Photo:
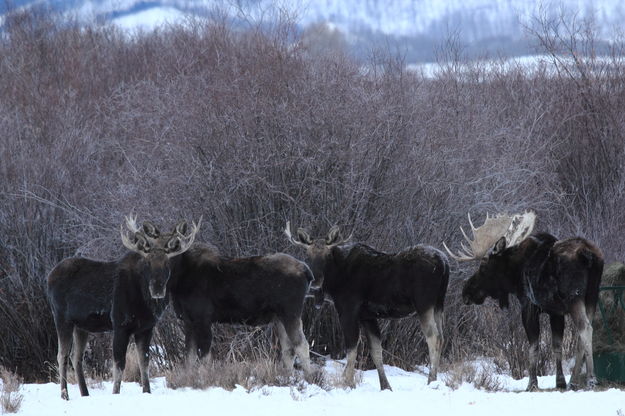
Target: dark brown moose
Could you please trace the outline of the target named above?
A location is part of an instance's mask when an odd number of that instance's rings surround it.
[[[428,345],[431,364],[428,383],[436,379],[443,341],[443,306],[449,279],[449,268],[447,256],[437,249],[422,245],[415,246],[394,254],[383,253],[363,244],[345,244],[349,239],[342,239],[338,226],[333,227],[325,238],[313,239],[302,229],[298,229],[297,237],[292,236],[288,221],[285,232],[291,242],[306,249],[308,261],[314,276],[313,287],[319,307],[326,295],[332,299],[339,316],[347,353],[347,365],[344,372],[345,382],[353,385],[355,364],[360,325],[364,328],[369,345],[371,356],[378,372],[381,390],[391,389],[383,368],[381,336],[377,320],[381,318],[401,318],[417,312]]]
[[[186,235],[186,222],[182,222],[170,233],[162,234],[148,222],[140,231],[134,217],[126,217],[126,224],[130,234],[121,229],[122,243],[131,251],[116,261],[106,262],[77,257],[68,258],[60,262],[50,273],[47,278],[48,293],[58,336],[58,364],[62,398],[68,400],[67,379],[67,368],[70,351],[77,376],[81,396],[88,396],[82,364],[88,333],[113,331],[114,382],[113,393],[119,393],[122,375],[125,365],[126,352],[130,336],[134,335],[140,367],[143,392],[150,393],[148,372],[149,348],[154,326],[169,302],[167,288],[170,275],[170,260],[183,253],[190,247],[199,228],[199,223]]]
[[[303,332],[301,317],[305,298],[313,277],[307,265],[287,254],[279,253],[269,255],[241,258],[232,258],[220,255],[215,248],[207,245],[197,244],[179,257],[172,273],[171,294],[175,312],[184,323],[187,361],[190,365],[198,358],[209,356],[212,340],[212,323],[261,325],[273,322],[278,332],[281,347],[283,364],[288,370],[292,370],[296,354],[306,374],[310,374],[309,347]]]
[[[563,389],[567,387],[562,368],[562,340],[565,324],[565,315],[570,314],[579,336],[575,363],[570,383],[571,388],[579,387],[582,362],[586,358],[587,383],[590,388],[596,384],[593,366],[592,345],[592,320],[597,305],[598,293],[603,267],[603,254],[594,244],[582,238],[571,238],[560,240],[547,233],[531,234],[535,221],[535,214],[530,212],[520,215],[487,217],[482,227],[475,228],[469,219],[474,237],[471,241],[462,230],[469,247],[462,246],[464,251],[456,255],[445,249],[458,261],[480,260],[479,269],[464,283],[463,298],[466,304],[482,304],[487,296],[496,299],[502,308],[508,307],[508,294],[516,296],[522,306],[522,322],[530,344],[528,391],[537,389],[537,360],[540,329],[538,316],[543,313],[549,314],[552,336],[552,345],[556,359],[556,387]]]

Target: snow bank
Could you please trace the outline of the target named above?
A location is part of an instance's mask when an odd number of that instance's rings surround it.
[[[279,415],[361,415],[397,413],[420,414],[455,414],[484,416],[506,414],[506,416],[523,415],[583,414],[616,415],[618,410],[625,411],[625,393],[621,390],[565,392],[556,391],[524,392],[528,379],[514,380],[506,376],[499,376],[505,391],[492,393],[479,390],[473,386],[465,384],[455,391],[447,387],[440,381],[427,385],[426,375],[408,372],[394,367],[386,366],[387,375],[394,391],[379,391],[377,373],[373,370],[364,372],[361,386],[350,390],[334,389],[326,392],[317,386],[309,385],[300,391],[295,387],[265,387],[249,392],[240,387],[230,392],[217,387],[202,391],[186,389],[171,390],[166,387],[164,378],[152,378],[152,395],[142,394],[139,385],[135,383],[123,383],[121,395],[112,396],[112,383],[104,383],[102,388],[91,388],[91,396],[82,398],[76,385],[70,385],[70,402],[61,400],[59,386],[53,383],[25,385],[22,390],[24,398],[19,415],[87,415],[91,416],[108,415],[170,415],[189,414],[274,416]],[[555,388],[555,376],[539,377],[539,388],[544,389]],[[328,372],[336,374],[339,370],[336,363],[328,364]]]

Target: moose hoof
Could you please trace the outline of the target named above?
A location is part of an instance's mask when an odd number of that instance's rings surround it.
[[[380,387],[381,391],[387,390],[392,391],[392,389],[388,381],[386,380],[382,381],[381,379],[380,383]]]
[[[538,387],[536,382],[530,382],[527,387],[526,390],[528,392],[533,392],[538,391]]]
[[[566,381],[562,379],[563,380],[557,380],[556,383],[556,387],[557,389],[566,390],[567,387],[566,382]]]
[[[597,379],[594,377],[589,377],[587,383],[587,388],[592,389],[594,389],[596,386],[597,388],[598,383]]]
[[[61,392],[61,398],[68,401],[69,399],[69,397],[67,389],[62,389]]]

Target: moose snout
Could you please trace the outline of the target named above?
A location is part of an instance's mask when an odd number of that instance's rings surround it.
[[[475,284],[470,281],[465,284],[462,293],[462,299],[464,304],[467,305],[475,304],[479,305],[483,303],[486,296],[484,292],[475,286]]]
[[[166,295],[166,286],[163,284],[158,284],[150,283],[149,288],[150,296],[154,299],[161,299],[165,297]]]

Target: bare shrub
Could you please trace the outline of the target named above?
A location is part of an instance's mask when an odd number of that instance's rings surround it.
[[[356,371],[354,374],[353,383],[348,383],[343,375],[342,371],[338,371],[331,374],[326,374],[325,382],[329,388],[336,389],[341,389],[345,390],[348,389],[352,389],[362,384],[363,378],[363,373],[360,371]]]
[[[625,101],[625,68],[619,44],[605,61],[592,54],[592,30],[555,31],[548,23],[536,26],[536,37],[552,58],[534,70],[466,61],[451,49],[433,78],[407,70],[401,57],[381,50],[372,54],[370,62],[357,62],[342,51],[340,40],[325,54],[329,33],[298,35],[288,22],[267,28],[261,24],[233,29],[224,18],[183,27],[174,25],[130,38],[109,26],[81,28],[56,21],[51,13],[20,13],[10,15],[0,41],[0,334],[0,363],[30,381],[53,379],[47,363],[55,362],[56,338],[45,290],[45,274],[62,258],[75,254],[110,260],[123,254],[117,231],[121,217],[134,209],[160,225],[203,214],[206,221],[197,240],[212,242],[227,256],[246,256],[281,250],[300,256],[281,235],[286,220],[311,225],[313,235],[337,223],[358,240],[390,253],[419,242],[438,246],[454,237],[469,211],[475,219],[487,212],[536,210],[540,221],[537,228],[561,237],[577,235],[596,241],[609,261],[624,257],[625,247],[618,224],[624,224],[625,184],[622,141]],[[528,356],[517,305],[502,313],[495,306],[469,307],[461,303],[462,278],[472,273],[474,266],[454,266],[446,302],[444,359],[454,362],[479,356],[494,356],[503,370],[521,378]],[[253,361],[272,359],[277,348],[270,329],[240,328],[216,325],[213,352],[219,360]],[[427,348],[415,317],[382,324],[384,361],[410,370],[427,360]],[[318,311],[307,304],[303,318],[305,332],[315,352],[337,358],[344,355],[339,321],[331,304]],[[183,334],[171,310],[158,324],[151,352],[156,372],[171,370],[182,358]],[[110,376],[111,336],[92,336],[85,359],[87,375]],[[541,342],[542,371],[550,371],[548,339]],[[360,342],[361,368],[372,368],[364,343]],[[566,337],[565,357],[572,352]]]
[[[0,370],[0,378],[2,382],[2,389],[0,395],[0,402],[2,413],[17,413],[19,410],[23,400],[23,396],[20,392],[22,384],[22,379],[14,373],[3,367]]]
[[[503,390],[503,386],[492,369],[485,366],[480,366],[476,363],[465,361],[451,363],[443,376],[443,380],[446,385],[454,390],[458,389],[462,384],[467,383],[474,385],[478,389],[491,392],[499,391]]]
[[[141,380],[140,369],[137,354],[136,344],[133,342],[129,343],[126,355],[126,364],[123,375],[123,382],[140,382]]]
[[[239,385],[249,392],[267,386],[283,387],[288,386],[294,387],[300,391],[304,389],[307,383],[313,383],[327,390],[326,375],[322,369],[316,369],[307,381],[301,373],[285,369],[280,362],[269,359],[255,360],[238,361],[228,360],[224,361],[206,360],[188,365],[181,364],[166,372],[167,386],[174,389],[186,387],[197,389],[206,389],[212,387],[218,387],[228,390],[233,390]]]

